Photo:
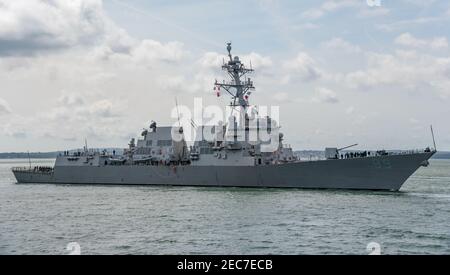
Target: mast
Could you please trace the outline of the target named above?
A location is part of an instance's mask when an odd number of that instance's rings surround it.
[[[245,110],[249,106],[248,99],[251,91],[255,89],[253,85],[253,81],[249,78],[243,79],[246,75],[251,73],[255,70],[247,68],[240,60],[238,56],[233,56],[231,52],[232,48],[232,43],[227,43],[227,48],[229,60],[228,62],[223,64],[222,69],[228,73],[231,79],[229,82],[223,81],[223,83],[219,83],[216,79],[215,86],[218,89],[224,89],[231,95],[232,99],[230,106],[235,107],[241,107]]]
[[[434,151],[437,152],[436,143],[434,133],[433,127],[431,124],[430,129],[431,127],[432,140],[433,138]]]

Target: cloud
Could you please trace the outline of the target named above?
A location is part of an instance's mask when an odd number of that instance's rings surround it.
[[[16,138],[25,136],[33,141],[31,150],[48,150],[70,148],[83,144],[84,137],[88,137],[90,146],[124,145],[127,137],[138,136],[141,128],[146,126],[151,119],[163,125],[173,124],[169,114],[176,94],[179,104],[190,105],[196,96],[202,96],[206,104],[228,105],[228,97],[217,98],[212,90],[215,77],[219,80],[228,78],[221,70],[222,60],[227,58],[224,45],[203,50],[197,47],[205,44],[197,39],[185,39],[185,46],[177,40],[180,29],[158,23],[159,28],[146,24],[156,21],[141,14],[137,19],[149,28],[147,32],[164,37],[164,41],[156,37],[133,37],[110,20],[101,5],[101,1],[85,0],[63,1],[51,0],[8,1],[1,0],[0,39],[0,46],[0,82],[8,104],[0,104],[1,120],[12,125],[0,141],[13,150],[23,149],[23,141]],[[363,39],[356,46],[350,36],[361,30],[358,15],[366,1],[350,2],[328,1],[326,5],[319,2],[317,18],[324,17],[339,10],[356,24],[349,26],[344,22],[335,22],[334,17],[320,23],[321,35],[303,45],[296,35],[291,36],[292,40],[281,41],[277,35],[283,34],[282,27],[289,31],[318,29],[320,25],[291,16],[296,11],[289,6],[275,6],[282,20],[274,17],[252,33],[251,39],[242,43],[275,37],[269,44],[255,45],[274,56],[268,56],[259,51],[239,53],[240,58],[248,65],[251,58],[253,64],[257,101],[251,103],[279,102],[280,107],[296,116],[310,114],[311,118],[298,125],[299,121],[288,117],[283,123],[289,137],[299,136],[298,129],[327,129],[331,139],[314,140],[293,146],[321,146],[336,138],[331,135],[335,131],[349,132],[354,125],[338,122],[353,119],[364,121],[355,136],[369,146],[382,143],[384,137],[381,133],[391,132],[388,125],[398,114],[407,123],[409,117],[418,117],[416,106],[423,106],[423,121],[431,121],[447,115],[444,98],[450,98],[450,66],[443,39],[434,41],[433,36],[419,36],[421,29],[407,29],[419,43],[419,47],[396,44],[385,44],[387,35],[380,32],[379,47],[374,47],[378,53],[367,52],[367,41]],[[344,63],[330,51],[324,51],[325,47],[347,53],[359,53],[356,58],[346,58]],[[368,110],[375,104],[382,115],[377,122],[364,112],[360,114],[359,110]],[[193,26],[175,10],[166,20],[177,18],[188,26]],[[132,21],[126,23],[127,28],[144,35]],[[120,16],[121,20],[132,19],[136,14],[128,11]],[[397,12],[393,8],[387,22],[396,22]],[[114,14],[124,6],[113,4],[107,4]],[[12,13],[9,6],[21,4],[23,10]],[[199,30],[206,37],[211,37],[211,28]],[[243,28],[234,40],[248,36]],[[27,5],[45,7],[45,12]],[[156,14],[161,7],[156,5],[151,7]],[[198,4],[204,10],[209,10],[209,5]],[[432,46],[441,51],[424,51]],[[334,29],[324,28],[328,24],[336,24]],[[330,39],[317,47],[323,37]],[[34,15],[36,24],[27,24]],[[36,9],[36,15],[32,14],[26,9]],[[20,27],[10,27],[8,20]],[[184,14],[198,15],[181,9]],[[67,22],[59,23],[62,17],[67,18]],[[215,22],[213,27],[220,27],[221,22]],[[12,112],[10,107],[22,106]],[[328,107],[318,109],[319,103]],[[371,93],[357,93],[368,89]],[[384,104],[387,97],[392,104]],[[19,43],[12,48],[8,43]],[[91,16],[84,16],[89,9]],[[383,132],[376,126],[383,125]],[[77,8],[77,2],[85,8]]]
[[[355,107],[353,106],[351,106],[346,109],[346,114],[351,115],[355,112]]]
[[[58,100],[59,103],[70,107],[74,107],[81,106],[85,104],[83,97],[78,94],[70,94],[63,92],[63,94]]]
[[[4,0],[0,0],[0,55],[31,55],[43,51],[68,48],[81,45],[89,45],[94,44],[101,40],[119,41],[120,31],[112,34],[111,30],[115,28],[112,22],[104,15],[101,0],[76,0],[70,1],[58,0],[50,1],[28,0],[18,0],[12,1]]]
[[[87,114],[95,117],[108,118],[112,118],[116,117],[120,115],[120,110],[109,100],[104,99],[104,100],[97,101],[95,102],[86,109],[87,110]]]
[[[391,32],[404,29],[410,29],[417,26],[422,26],[424,25],[437,23],[447,21],[449,20],[449,17],[446,15],[442,16],[424,17],[418,17],[411,19],[404,20],[400,20],[385,24],[377,24],[375,27],[376,29],[381,30],[387,32]]]
[[[0,128],[3,132],[4,135],[15,138],[16,139],[23,139],[28,137],[27,132],[23,129],[22,125],[14,125],[14,126],[10,123],[8,123],[2,126],[3,129]]]
[[[307,23],[296,25],[291,26],[291,29],[295,31],[310,30],[312,30],[320,28],[320,26],[318,24],[310,23],[311,22]]]
[[[144,40],[135,47],[133,47],[130,54],[136,62],[141,62],[145,63],[157,60],[171,62],[179,61],[186,56],[186,52],[183,48],[183,44],[175,41],[164,44],[158,41],[152,40]]]
[[[406,3],[404,4],[410,5],[414,5],[418,6],[422,8],[427,7],[435,3],[437,1],[435,0],[403,0],[401,1]]]
[[[431,39],[428,40],[424,39],[419,39],[415,37],[409,33],[404,33],[400,35],[395,39],[395,44],[414,48],[424,48],[439,49],[448,48],[448,42],[446,37],[438,37]]]
[[[289,96],[289,94],[285,92],[277,92],[279,93],[275,93],[272,98],[276,101],[279,102],[286,102],[290,101]]]
[[[158,98],[158,102],[164,106],[167,82],[158,81],[165,75],[172,76],[192,76],[192,71],[180,68],[178,63],[190,55],[179,41],[163,42],[151,39],[138,40],[129,36],[127,32],[116,26],[105,14],[100,0],[48,1],[0,1],[0,80],[4,87],[14,91],[11,103],[20,101],[25,96],[30,107],[19,115],[11,116],[11,123],[22,127],[8,128],[8,136],[19,137],[22,129],[27,129],[26,136],[63,141],[69,137],[73,142],[79,137],[94,136],[103,141],[106,137],[109,142],[122,140],[124,133],[130,133],[140,128],[140,121],[136,121],[135,115],[145,119],[149,112],[155,112],[153,99]],[[0,100],[0,116],[11,112],[8,104]],[[134,112],[124,112],[129,107],[133,107]],[[129,105],[129,98],[133,98],[134,102],[133,106]],[[15,47],[7,47],[13,43]]]
[[[68,137],[72,138],[77,137],[89,137],[98,140],[104,140],[116,138],[123,134],[124,126],[122,120],[125,114],[124,107],[124,102],[119,103],[109,99],[95,99],[94,96],[87,94],[85,99],[78,93],[72,93],[64,92],[63,96],[56,100],[57,104],[53,108],[37,113],[34,118],[27,122],[27,125],[40,125],[38,130],[30,126],[31,134],[35,137],[44,137],[59,140],[67,140]]]
[[[215,52],[207,52],[201,56],[197,63],[203,68],[208,69],[212,69],[216,70],[220,68],[223,64],[225,62],[229,61],[229,56]],[[262,70],[273,65],[271,58],[267,56],[263,56],[254,52],[249,53],[251,54],[238,55],[241,61],[245,66],[250,67],[250,61],[253,68],[258,70]]]
[[[91,95],[89,100],[85,100],[80,94],[63,92],[64,94],[56,101],[58,102],[57,106],[46,113],[44,113],[46,117],[54,121],[58,121],[62,122],[61,120],[85,121],[92,120],[114,118],[118,117],[123,114],[119,104],[114,103],[108,99],[95,100]]]
[[[309,19],[312,20],[317,19],[321,17],[325,14],[323,10],[319,9],[310,9],[303,12],[302,12],[300,16],[305,19]]]
[[[352,8],[356,7],[361,6],[360,2],[356,0],[331,0],[324,2],[319,8],[315,8],[309,9],[303,12],[300,16],[303,18],[313,20],[318,19],[327,14],[328,13],[332,12],[346,8]]]
[[[370,18],[384,16],[390,14],[390,10],[384,7],[367,7],[362,9],[361,9],[357,16],[360,18]]]
[[[337,94],[333,91],[329,89],[325,88],[317,88],[315,92],[315,95],[312,100],[313,102],[330,103],[338,103],[339,101]]]
[[[11,109],[10,109],[9,105],[4,99],[0,98],[0,116],[4,115],[9,114],[11,113]]]
[[[391,86],[404,89],[407,91],[415,91],[428,94],[431,91],[442,98],[446,98],[450,96],[450,58],[446,57],[437,57],[426,54],[421,54],[415,51],[398,51],[393,54],[388,54],[368,53],[368,65],[366,69],[354,71],[346,74],[345,81],[350,88],[361,89],[369,89],[382,86]]]
[[[249,66],[251,61],[251,63],[253,68],[258,70],[262,70],[266,68],[270,67],[274,64],[273,63],[271,58],[267,56],[263,56],[257,53],[253,52],[249,53],[251,54],[244,55],[240,57],[243,63],[247,66]]]
[[[345,8],[357,7],[360,6],[360,1],[356,0],[329,0],[322,4],[321,8],[326,11],[333,11]]]
[[[307,81],[311,81],[317,79],[321,76],[321,73],[317,66],[316,61],[305,52],[301,52],[292,60],[288,61],[284,63],[284,68],[290,75],[294,76],[299,77],[303,80]]]
[[[335,37],[328,41],[323,43],[322,45],[326,48],[343,52],[350,53],[357,53],[361,52],[361,48],[359,46],[351,44],[351,43],[341,38]]]

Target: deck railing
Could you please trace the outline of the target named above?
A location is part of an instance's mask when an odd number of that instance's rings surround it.
[[[12,170],[13,172],[30,173],[51,174],[54,172],[54,168],[50,167],[41,166],[37,166],[35,167],[13,167]]]
[[[392,151],[385,150],[373,151],[344,151],[339,154],[338,159],[347,159],[366,158],[370,158],[383,156],[408,155],[434,152],[434,149],[427,148],[425,149],[416,149],[412,150]],[[300,161],[313,161],[328,160],[324,155],[317,155],[301,156],[297,155]]]

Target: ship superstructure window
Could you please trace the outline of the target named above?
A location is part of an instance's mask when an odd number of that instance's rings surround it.
[[[148,140],[147,142],[146,140],[146,146],[148,146],[148,147],[152,146],[153,142],[152,140]]]
[[[172,140],[158,140],[157,145],[158,146],[172,146]]]
[[[151,153],[151,148],[139,147],[138,149],[137,147],[136,154],[140,155],[151,154],[152,152]]]

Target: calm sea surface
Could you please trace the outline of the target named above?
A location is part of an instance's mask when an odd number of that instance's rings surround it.
[[[82,254],[367,254],[367,243],[374,242],[381,244],[381,254],[450,254],[450,160],[433,160],[429,168],[421,168],[404,186],[400,193],[385,192],[270,189],[152,187],[48,185],[17,185],[10,168],[14,166],[28,166],[28,160],[0,160],[0,254],[68,254],[67,243],[76,242],[80,245]],[[53,160],[34,160],[32,165],[53,165]]]

